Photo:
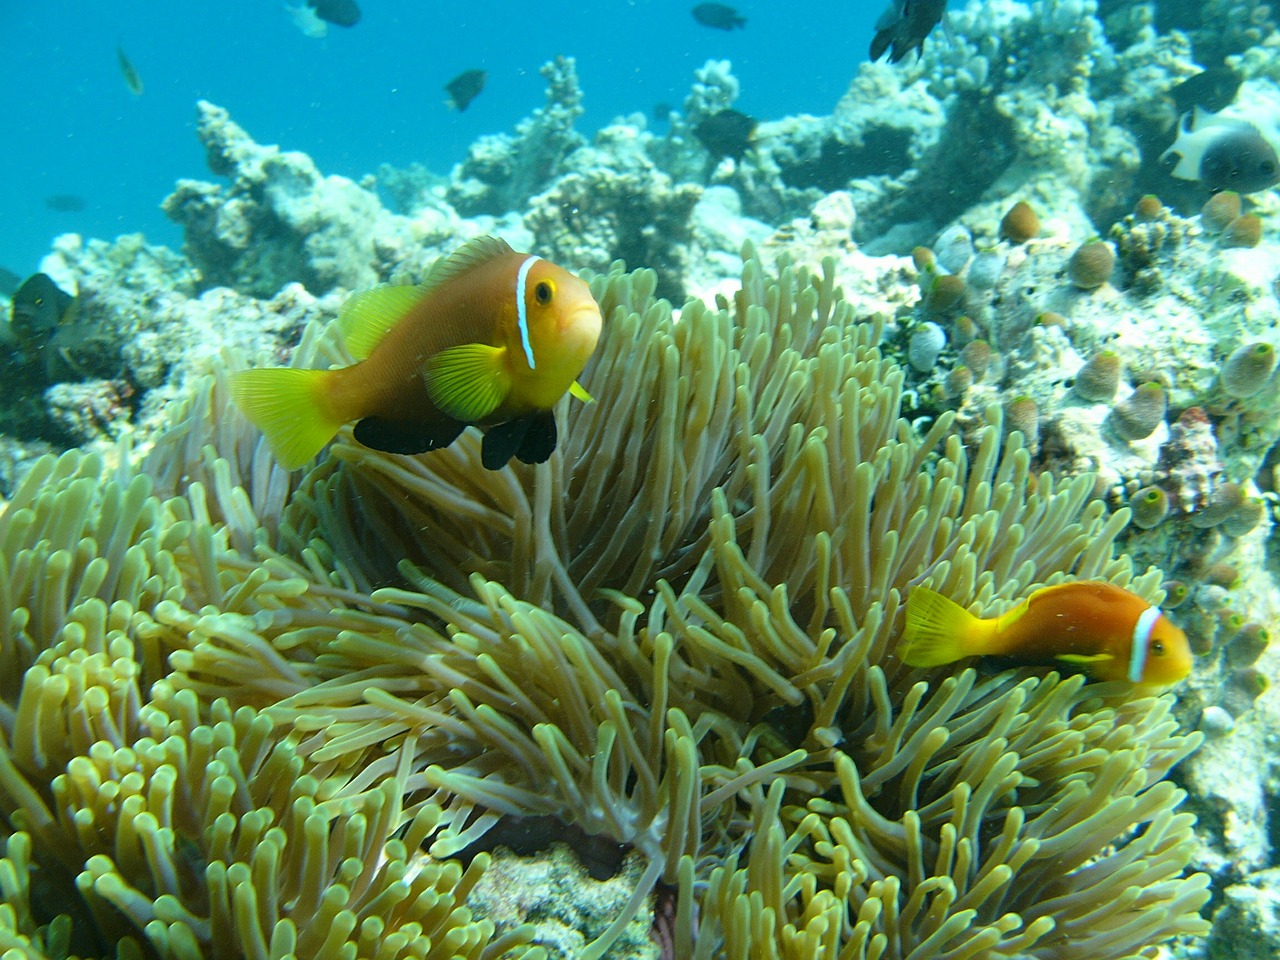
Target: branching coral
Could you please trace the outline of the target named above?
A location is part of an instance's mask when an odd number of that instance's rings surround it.
[[[4,647],[27,675],[4,690],[0,805],[13,831],[0,877],[12,939],[33,952],[67,927],[35,913],[11,878],[31,863],[73,877],[90,916],[78,925],[161,956],[520,956],[533,931],[497,932],[463,905],[484,858],[466,870],[447,860],[509,814],[547,814],[634,847],[646,865],[628,909],[581,956],[600,957],[660,881],[677,892],[671,938],[680,957],[1124,958],[1175,934],[1203,932],[1204,878],[1181,876],[1190,857],[1191,817],[1175,812],[1182,793],[1162,778],[1198,741],[1177,731],[1164,700],[1124,701],[1122,691],[1049,675],[913,672],[894,658],[904,595],[921,582],[989,610],[1065,576],[1107,578],[1155,599],[1160,571],[1137,577],[1111,546],[1128,512],[1107,516],[1088,479],[1033,476],[1018,434],[1003,437],[998,410],[966,449],[947,414],[920,430],[898,417],[904,376],[878,352],[881,324],[857,320],[827,265],[821,276],[787,265],[770,278],[749,252],[735,300],[685,306],[677,323],[651,272],[614,269],[593,281],[607,329],[584,381],[598,403],[561,406],[562,443],[546,465],[481,471],[475,430],[447,449],[414,459],[378,454],[344,438],[296,485],[231,418],[222,377],[212,377],[142,472],[95,481],[102,464],[75,455],[44,466],[0,521],[0,556],[16,585],[0,597]],[[343,361],[341,343],[311,331],[295,362]]]

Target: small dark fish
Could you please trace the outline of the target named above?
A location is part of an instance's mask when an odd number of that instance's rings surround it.
[[[118,66],[122,76],[129,90],[133,95],[138,96],[142,94],[145,89],[137,71],[120,46],[118,44],[117,51]]]
[[[875,35],[870,46],[870,59],[877,62],[891,47],[890,63],[898,63],[914,48],[920,56],[925,40],[945,15],[946,0],[890,0],[890,4],[877,22]]]
[[[7,340],[17,348],[23,362],[30,362],[43,355],[47,371],[51,370],[55,349],[46,349],[67,328],[75,325],[78,315],[77,300],[57,286],[49,276],[43,273],[36,273],[23,282],[13,294]]]
[[[1171,171],[1172,176],[1188,180],[1198,180],[1211,191],[1233,190],[1242,194],[1257,192],[1271,187],[1280,182],[1280,159],[1275,148],[1253,124],[1241,119],[1212,114],[1197,108],[1179,124],[1179,137],[1160,157],[1163,162],[1176,155],[1179,160]]]
[[[14,292],[18,289],[22,281],[22,277],[18,274],[0,265],[0,295],[11,297]]]
[[[1170,93],[1180,117],[1198,107],[1215,114],[1234,102],[1243,80],[1242,75],[1224,64],[1206,69],[1176,85]]]
[[[718,160],[724,157],[730,157],[739,162],[751,145],[758,123],[756,119],[733,109],[724,109],[702,120],[694,129],[694,135],[713,157]]]
[[[1199,170],[1201,183],[1211,191],[1232,190],[1242,194],[1254,193],[1274,186],[1280,179],[1280,160],[1275,149],[1262,136],[1256,128],[1243,126],[1224,131],[1205,150],[1200,159]]]
[[[72,194],[54,194],[45,198],[44,203],[47,208],[57,212],[66,213],[83,211],[86,207],[86,201],[82,197]]]
[[[654,120],[659,123],[666,122],[670,120],[673,109],[669,103],[663,102],[659,102],[652,107],[651,113]]]
[[[449,106],[461,112],[466,110],[484,88],[487,77],[487,72],[479,69],[471,69],[461,73],[448,82],[443,88],[451,98],[447,102]]]
[[[26,331],[36,335],[47,335],[59,325],[74,301],[73,297],[61,289],[46,273],[36,273],[22,283],[14,293],[11,306],[11,320],[16,330]]]
[[[354,0],[306,0],[306,5],[310,7],[321,20],[343,27],[354,27],[361,18],[360,8]]]
[[[747,20],[733,7],[720,3],[702,3],[693,7],[691,11],[692,15],[697,22],[706,27],[728,31],[745,27]]]

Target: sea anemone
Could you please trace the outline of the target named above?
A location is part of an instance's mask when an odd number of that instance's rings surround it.
[[[931,372],[936,365],[939,355],[946,344],[946,334],[937,323],[927,322],[916,327],[909,336],[907,357],[910,366],[918,372],[925,373]]]
[[[1235,399],[1245,399],[1256,394],[1264,387],[1276,368],[1277,360],[1274,347],[1265,341],[1239,346],[1224,360],[1220,372],[1220,382],[1224,392]]]
[[[962,401],[968,394],[974,383],[974,375],[968,366],[961,364],[948,372],[943,383],[944,392],[947,399],[954,401]]]
[[[999,237],[1015,244],[1022,244],[1037,237],[1040,231],[1040,221],[1034,209],[1025,201],[1017,201],[1006,213],[999,223]]]
[[[1263,224],[1261,219],[1256,213],[1246,213],[1230,221],[1223,229],[1218,240],[1222,246],[1230,248],[1250,248],[1258,246],[1262,238]]]
[[[1220,234],[1230,223],[1238,218],[1242,212],[1242,203],[1240,195],[1235,191],[1226,190],[1214,194],[1202,205],[1200,214],[1202,223],[1207,233]]]
[[[1229,537],[1241,537],[1253,530],[1263,519],[1266,515],[1266,506],[1261,499],[1254,497],[1246,497],[1222,521],[1219,525],[1219,529]]]
[[[1246,494],[1241,484],[1231,481],[1225,481],[1216,484],[1205,503],[1191,515],[1190,522],[1195,527],[1205,529],[1218,526],[1234,515],[1246,503]]]
[[[1116,259],[1114,251],[1109,243],[1100,239],[1093,239],[1079,246],[1069,260],[1067,269],[1070,282],[1077,288],[1084,291],[1091,291],[1099,288],[1108,281],[1114,269]]]
[[[913,262],[917,270],[922,273],[926,271],[932,270],[936,267],[937,261],[936,255],[931,248],[923,246],[916,246],[912,251],[912,256]]]
[[[1040,424],[1039,406],[1032,397],[1024,395],[1012,397],[1005,405],[1005,416],[1009,430],[1020,432],[1029,449],[1038,447]]]
[[[632,847],[643,866],[631,902],[579,958],[601,958],[659,881],[673,893],[668,935],[679,957],[845,956],[1122,958],[1182,933],[1203,934],[1206,878],[1183,875],[1195,846],[1180,790],[1164,777],[1200,740],[1179,732],[1167,699],[1131,698],[1046,671],[908,670],[895,657],[905,595],[921,583],[988,614],[1007,609],[1038,586],[1071,577],[1107,579],[1154,601],[1161,573],[1138,575],[1112,545],[1129,520],[1093,498],[1094,479],[1033,475],[1028,450],[994,406],[963,444],[952,412],[920,427],[900,418],[904,371],[880,353],[882,321],[860,322],[838,292],[831,260],[819,275],[785,264],[771,277],[748,251],[739,293],[716,308],[690,302],[676,325],[651,272],[614,269],[592,282],[609,324],[583,381],[598,403],[559,406],[562,443],[544,465],[481,470],[476,429],[445,450],[408,458],[361,448],[346,431],[310,473],[287,475],[228,407],[225,369],[201,381],[146,463],[113,468],[79,452],[39,462],[0,518],[0,702],[0,799],[9,831],[0,870],[0,932],[24,954],[84,942],[80,956],[535,958],[529,925],[500,932],[466,906],[488,860],[452,861],[507,816],[545,815]],[[341,343],[310,327],[294,362],[342,362]],[[50,922],[33,904],[30,876],[50,885],[42,902],[70,915]]]
[[[1232,587],[1238,583],[1240,575],[1238,566],[1230,561],[1220,560],[1209,565],[1201,571],[1199,577],[1201,581],[1207,584],[1227,589]],[[1235,623],[1232,629],[1237,629],[1244,623],[1242,619],[1239,623]]]
[[[1131,521],[1135,527],[1145,530],[1151,529],[1163,522],[1168,515],[1170,507],[1169,499],[1164,490],[1154,486],[1148,486],[1139,490],[1131,497],[1129,505],[1132,512]]]
[[[1270,632],[1264,625],[1254,622],[1250,622],[1243,625],[1228,642],[1226,646],[1227,661],[1232,667],[1239,668],[1250,666],[1256,662],[1266,650],[1270,641]]]
[[[960,356],[965,365],[971,370],[975,381],[980,381],[984,379],[991,365],[993,358],[993,352],[989,342],[983,339],[975,339],[967,342],[960,352]]]
[[[963,278],[956,274],[931,273],[924,289],[924,302],[926,313],[934,317],[946,315],[960,305],[966,294],[966,285]]]
[[[1154,222],[1160,219],[1166,208],[1157,195],[1151,194],[1145,194],[1136,202],[1133,214],[1136,221],[1144,223]]]
[[[1167,399],[1165,389],[1158,383],[1150,382],[1139,385],[1130,395],[1115,404],[1112,410],[1111,421],[1116,432],[1125,440],[1133,441],[1148,438],[1164,420],[1167,409]]]
[[[1121,377],[1122,363],[1118,354],[1110,350],[1103,350],[1096,353],[1079,368],[1074,378],[1074,389],[1077,395],[1088,402],[1105,402],[1112,399],[1118,389]]]

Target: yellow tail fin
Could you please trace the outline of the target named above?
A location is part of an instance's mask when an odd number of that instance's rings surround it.
[[[330,371],[287,368],[259,368],[236,373],[231,380],[231,396],[250,421],[261,430],[280,464],[289,470],[297,469],[316,456],[333,437],[345,420],[334,420],[322,391]]]
[[[915,667],[930,667],[950,663],[965,657],[980,654],[982,649],[975,649],[974,639],[983,635],[983,621],[940,593],[924,587],[916,587],[911,592],[906,605],[906,625],[899,648],[899,657],[905,664]]]

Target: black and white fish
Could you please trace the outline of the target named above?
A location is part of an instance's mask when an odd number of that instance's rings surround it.
[[[876,23],[876,33],[870,45],[870,58],[874,61],[878,60],[888,51],[891,64],[903,59],[910,50],[916,50],[918,55],[922,52],[924,41],[945,16],[946,0],[890,0],[889,5]]]

